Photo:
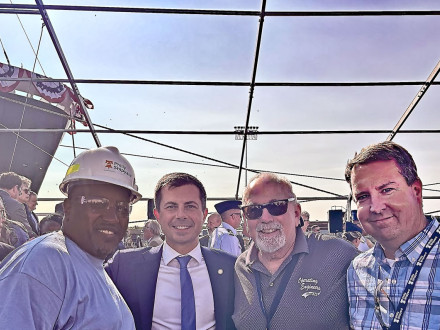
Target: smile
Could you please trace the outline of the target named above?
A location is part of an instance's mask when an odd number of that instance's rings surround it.
[[[173,226],[174,228],[180,230],[184,230],[190,228],[190,226],[180,225],[176,226]]]
[[[259,232],[265,234],[269,234],[279,230],[278,228],[275,228],[271,229],[267,229],[259,230]]]

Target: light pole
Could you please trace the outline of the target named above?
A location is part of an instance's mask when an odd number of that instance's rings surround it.
[[[245,142],[245,168],[246,166],[245,174],[245,178],[244,182],[245,188],[247,185],[247,174],[248,170],[247,153],[247,141],[250,140],[257,140],[258,128],[260,127],[256,126],[249,126],[247,130],[247,138]],[[243,140],[245,135],[245,127],[243,126],[234,126],[235,134],[235,140]]]

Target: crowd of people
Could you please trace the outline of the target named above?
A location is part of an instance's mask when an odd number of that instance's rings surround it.
[[[0,202],[1,256],[6,256],[0,266],[0,329],[296,329],[440,329],[440,224],[436,219],[425,216],[423,211],[422,186],[414,160],[407,150],[394,142],[382,142],[364,148],[346,164],[345,177],[357,207],[357,218],[347,222],[342,237],[319,232],[319,227],[309,226],[311,214],[301,209],[289,180],[273,173],[259,173],[249,181],[241,201],[223,201],[215,205],[216,212],[208,215],[206,190],[198,178],[188,173],[168,173],[159,180],[154,191],[155,219],[146,222],[143,231],[145,246],[127,249],[118,248],[127,231],[131,205],[141,199],[132,166],[115,147],[103,147],[86,151],[73,160],[59,188],[67,196],[63,204],[63,216],[54,213],[39,222],[34,213],[37,197],[30,189],[31,181],[12,172],[0,175]],[[208,235],[200,236],[206,218]],[[236,232],[240,226],[244,233]]]

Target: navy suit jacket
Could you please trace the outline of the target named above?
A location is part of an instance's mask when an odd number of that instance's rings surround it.
[[[151,329],[155,296],[157,278],[162,254],[162,244],[161,246],[122,250],[118,251],[106,267],[107,272],[126,301],[133,315],[137,329]],[[214,301],[214,309],[216,325],[216,329],[236,329],[232,320],[232,316],[234,309],[234,271],[235,257],[221,251],[208,249],[204,247],[201,247],[203,257],[206,263],[211,283]]]

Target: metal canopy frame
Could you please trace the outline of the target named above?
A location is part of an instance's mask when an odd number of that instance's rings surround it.
[[[426,81],[387,81],[365,82],[257,82],[256,78],[262,33],[265,17],[284,17],[289,16],[302,17],[321,16],[319,17],[367,16],[440,16],[440,10],[378,11],[312,11],[308,12],[300,11],[266,11],[266,0],[262,0],[260,11],[232,10],[209,10],[146,8],[94,6],[44,5],[42,0],[35,0],[37,5],[17,4],[0,4],[0,14],[41,15],[68,79],[41,78],[36,81],[57,82],[68,82],[80,102],[89,130],[75,129],[62,131],[83,133],[90,132],[97,146],[101,145],[97,133],[123,134],[194,155],[219,163],[225,166],[238,169],[238,174],[235,198],[237,199],[238,195],[245,151],[254,90],[258,86],[279,86],[296,87],[300,86],[313,87],[349,87],[388,86],[421,86],[420,90],[404,113],[402,117],[392,130],[349,130],[283,131],[259,131],[258,134],[366,134],[389,133],[388,140],[392,140],[397,133],[440,133],[440,130],[401,130],[402,126],[431,85],[440,85],[440,82],[434,81],[440,70],[440,61]],[[250,81],[190,81],[95,79],[74,78],[48,14],[49,10],[110,12],[123,13],[156,14],[203,15],[248,16],[259,17],[259,23],[252,75]],[[249,86],[249,97],[246,116],[244,136],[239,165],[229,163],[142,138],[131,134],[208,134],[235,134],[235,131],[153,131],[131,130],[115,130],[92,123],[77,84],[80,83],[103,84],[164,85],[225,86]],[[301,184],[295,183],[333,196],[327,199],[345,199],[348,197]],[[25,78],[5,79],[25,81],[30,79]],[[304,197],[304,200],[317,200],[313,197]],[[435,196],[427,196],[423,198],[438,198]],[[103,128],[98,131],[95,126]],[[245,169],[251,171],[258,172],[257,170]],[[326,196],[318,198],[325,200]],[[43,132],[46,130],[37,130]]]

